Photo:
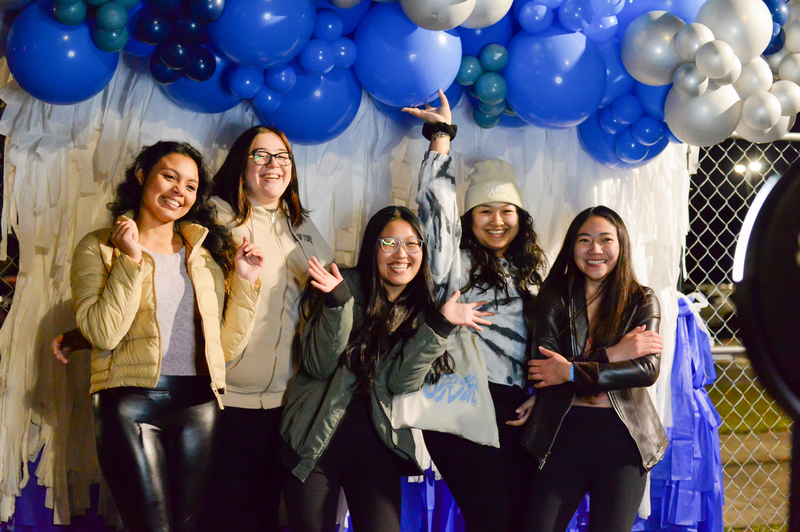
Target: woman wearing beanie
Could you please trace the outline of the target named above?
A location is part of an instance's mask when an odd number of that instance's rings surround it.
[[[431,252],[431,265],[439,303],[460,289],[462,302],[489,301],[481,310],[493,312],[492,324],[478,331],[460,327],[456,333],[462,337],[447,348],[474,349],[485,363],[495,412],[495,422],[499,433],[499,448],[474,442],[454,434],[424,430],[425,443],[433,460],[459,506],[468,532],[502,532],[520,529],[529,458],[520,444],[520,426],[530,407],[525,374],[527,331],[524,317],[534,302],[533,290],[539,286],[546,266],[531,217],[524,209],[514,168],[506,161],[492,160],[478,163],[469,175],[470,185],[465,196],[465,212],[459,219],[452,161],[448,153],[455,132],[447,99],[440,90],[441,108],[403,109],[427,122],[422,132],[431,142],[420,171],[418,194],[419,214]],[[465,357],[451,352],[456,363]]]

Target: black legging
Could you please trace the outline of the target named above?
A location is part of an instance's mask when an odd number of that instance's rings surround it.
[[[122,387],[103,390],[93,395],[98,459],[105,480],[111,491],[127,532],[193,532],[201,499],[206,488],[211,456],[213,429],[219,410],[207,377],[161,376],[156,388]]]
[[[589,532],[631,532],[646,486],[646,475],[637,446],[627,429],[613,409],[573,406],[565,417],[544,467],[532,476],[526,516],[526,532],[561,532],[565,530],[586,493],[590,492]]]
[[[527,393],[520,387],[490,383],[489,387],[495,407],[495,415],[499,433],[500,448],[481,445],[452,434],[430,431],[423,431],[426,446],[430,455],[462,513],[467,532],[515,532],[521,530],[524,513],[524,502],[526,498],[527,478],[532,467],[531,461],[520,443],[521,427],[505,425],[506,421],[517,419],[516,409],[528,398]]]

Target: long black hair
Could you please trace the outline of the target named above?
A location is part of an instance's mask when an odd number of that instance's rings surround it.
[[[561,249],[554,262],[551,270],[541,287],[537,303],[537,311],[542,320],[548,308],[555,306],[564,310],[572,294],[579,288],[585,289],[585,277],[576,264],[574,257],[574,250],[580,229],[590,217],[595,216],[605,219],[616,229],[619,247],[619,253],[615,267],[602,282],[597,294],[600,300],[590,333],[592,345],[598,348],[611,346],[618,342],[627,331],[624,330],[627,324],[626,314],[636,294],[643,294],[643,289],[636,279],[632,263],[630,237],[622,218],[615,211],[605,206],[601,205],[586,209],[577,215],[568,228]]]
[[[508,261],[511,279],[522,300],[525,308],[530,308],[532,303],[531,289],[541,285],[547,265],[545,254],[539,245],[539,239],[534,227],[534,223],[530,214],[519,206],[515,206],[518,214],[519,226],[518,234],[511,242],[503,257]],[[460,248],[469,251],[471,262],[467,285],[462,288],[462,292],[475,288],[486,291],[492,288],[507,292],[508,288],[506,278],[499,259],[493,251],[479,242],[473,231],[473,207],[461,217],[462,233]]]
[[[174,141],[160,141],[141,150],[126,169],[123,181],[118,185],[114,200],[107,205],[114,219],[131,211],[137,217],[141,207],[144,189],[153,167],[162,159],[168,155],[175,154],[186,156],[196,164],[198,172],[198,185],[195,202],[179,222],[192,222],[207,228],[209,232],[202,245],[209,252],[225,274],[226,279],[230,279],[234,267],[233,263],[236,250],[230,231],[217,221],[214,209],[208,201],[211,194],[211,183],[210,176],[202,155],[193,147],[187,143]],[[143,176],[142,182],[139,181],[139,175]]]
[[[391,221],[401,220],[409,223],[419,238],[424,234],[422,226],[414,213],[405,207],[391,206],[380,210],[371,218],[366,226],[355,268],[359,274],[365,299],[363,323],[352,333],[342,361],[356,376],[355,388],[358,394],[371,391],[379,358],[399,342],[403,342],[410,338],[419,327],[424,316],[437,311],[434,303],[432,274],[430,270],[427,245],[423,244],[419,272],[394,301],[390,301],[378,271],[377,254],[380,250],[379,236]],[[433,370],[436,377],[442,373],[452,371],[449,355],[445,355],[435,361]]]
[[[298,178],[292,150],[288,140],[285,135],[280,129],[270,126],[255,126],[242,133],[235,141],[221,166],[213,178],[213,194],[229,203],[234,213],[234,225],[241,225],[250,217],[251,207],[248,197],[247,183],[244,176],[249,156],[256,138],[260,135],[270,133],[275,134],[283,143],[287,152],[292,153],[291,174],[291,180],[281,197],[279,207],[285,216],[289,219],[292,226],[296,228],[308,217],[308,211],[303,208],[300,200]]]

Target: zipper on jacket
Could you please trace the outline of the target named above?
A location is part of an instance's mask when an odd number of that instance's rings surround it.
[[[572,406],[571,402],[568,408],[561,417],[552,438],[545,454],[539,461],[538,468],[541,470],[544,466],[547,459],[551,453],[553,445],[560,430],[560,428],[563,423],[563,421],[570,410]],[[573,397],[574,400],[574,394]]]

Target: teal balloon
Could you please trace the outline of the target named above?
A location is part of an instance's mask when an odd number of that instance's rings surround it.
[[[78,0],[73,3],[64,5],[55,5],[53,9],[53,18],[60,23],[73,26],[81,23],[86,19],[87,13],[87,4],[82,0]]]
[[[473,108],[473,119],[478,126],[482,128],[487,129],[491,128],[498,124],[503,113],[493,116],[491,116],[482,112],[479,108]]]
[[[85,0],[89,5],[98,6],[99,6],[108,1],[110,0]]]
[[[504,101],[507,95],[508,90],[506,82],[502,75],[495,72],[485,72],[480,76],[475,84],[475,91],[477,96],[482,102],[490,104],[498,104]]]
[[[116,0],[119,4],[123,5],[127,10],[131,10],[132,9],[139,4],[140,0]]]
[[[98,28],[107,32],[115,32],[126,27],[128,19],[128,9],[122,3],[117,0],[110,0],[97,8],[95,15],[95,21]]]
[[[85,3],[83,0],[53,0],[53,4],[56,8],[60,7],[64,7],[72,5],[78,2]]]
[[[508,50],[503,46],[496,43],[490,43],[482,48],[479,57],[481,64],[486,71],[493,72],[498,72],[504,68],[508,62]]]
[[[499,115],[507,110],[507,105],[504,99],[503,101],[497,104],[490,104],[483,102],[479,102],[478,109],[483,113],[491,117]]]
[[[475,84],[480,76],[484,73],[484,69],[479,59],[474,56],[464,55],[466,56],[462,56],[460,67],[455,80],[460,84],[466,86],[470,86]]]
[[[97,28],[93,28],[91,31],[92,40],[99,49],[106,52],[117,52],[123,50],[129,38],[129,34],[127,29],[124,25],[122,29],[115,31],[108,31]]]

